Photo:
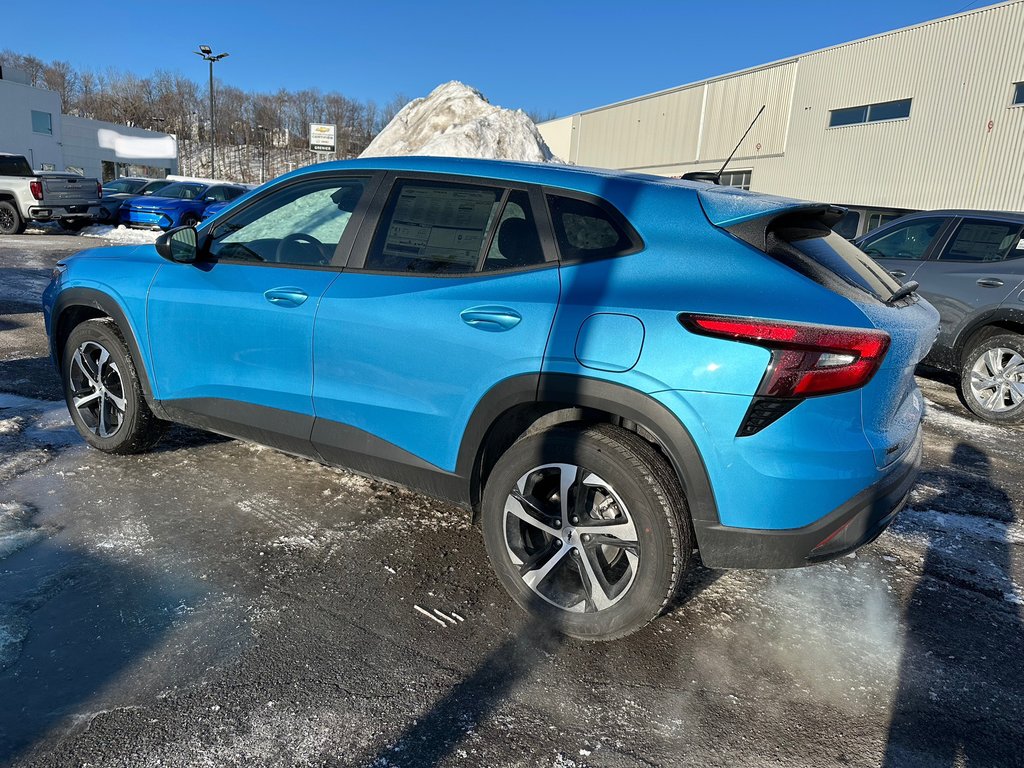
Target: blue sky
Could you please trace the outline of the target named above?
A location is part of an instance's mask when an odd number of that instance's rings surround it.
[[[44,22],[35,3],[10,2],[5,10],[0,47],[101,70],[111,67],[146,75],[159,68],[179,71],[202,81],[207,75],[206,64],[190,52],[203,42],[232,55],[217,67],[218,80],[250,90],[318,88],[384,104],[400,92],[410,97],[423,95],[441,82],[457,78],[480,89],[493,104],[561,115],[955,13],[992,4],[987,0],[738,0],[655,2],[525,0],[429,2],[282,2],[209,0],[179,4],[143,2],[99,6],[111,12],[82,14],[81,2],[67,3],[68,14],[56,12],[61,3],[49,7]]]

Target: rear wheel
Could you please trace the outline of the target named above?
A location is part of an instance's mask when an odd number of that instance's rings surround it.
[[[990,337],[976,344],[964,356],[960,377],[960,392],[963,402],[974,414],[990,422],[1006,424],[1014,424],[1024,422],[1024,337],[1010,332]]]
[[[5,235],[11,235],[22,234],[26,228],[26,224],[13,204],[7,201],[0,201],[0,234]]]
[[[136,369],[126,345],[114,321],[107,319],[94,319],[83,322],[72,330],[65,345],[62,361],[62,373],[66,401],[75,426],[86,441],[92,446],[109,453],[124,454],[143,452],[156,444],[163,432],[166,423],[157,419],[146,403]]]
[[[559,630],[579,639],[612,640],[639,630],[660,613],[678,587],[692,548],[685,499],[667,462],[650,444],[628,431],[608,425],[558,427],[520,439],[500,458],[488,479],[483,496],[482,521],[488,555],[503,586],[522,607],[550,621]]]

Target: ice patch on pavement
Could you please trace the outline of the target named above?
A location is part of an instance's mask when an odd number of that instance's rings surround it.
[[[1017,434],[1016,430],[994,424],[987,423],[950,410],[930,399],[926,398],[925,421],[932,425],[955,433],[969,435],[973,438],[998,438],[1002,439]]]
[[[122,225],[115,226],[109,225],[94,224],[84,228],[79,234],[84,237],[98,238],[121,244],[152,244],[162,232],[154,230],[136,229],[129,228]]]
[[[135,520],[126,520],[113,530],[99,538],[94,540],[94,545],[97,549],[117,553],[138,556],[145,554],[148,545],[153,543],[154,539],[145,523]]]
[[[948,533],[965,534],[977,539],[995,542],[1020,545],[1024,544],[1024,525],[1020,521],[1006,523],[986,517],[966,514],[964,515],[930,509],[907,509],[902,512],[899,518],[902,527],[937,530]]]
[[[19,550],[37,541],[45,536],[45,532],[31,523],[32,509],[18,502],[0,502],[0,561]]]
[[[480,92],[458,81],[452,81],[436,87],[428,96],[416,99],[407,104],[373,140],[359,157],[419,155],[495,159],[535,162],[559,162],[551,152],[534,124],[525,113],[491,105]]]

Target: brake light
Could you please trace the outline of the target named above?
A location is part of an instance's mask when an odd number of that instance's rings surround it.
[[[890,335],[880,330],[837,327],[767,320],[695,315],[681,315],[679,319],[687,328],[696,333],[762,346],[770,350],[772,356],[757,393],[759,397],[782,398],[802,398],[848,391],[864,386],[880,367],[890,343]]]
[[[43,195],[42,182],[39,180],[30,180],[30,191],[32,195],[35,200],[43,200]]]
[[[102,186],[100,182],[97,182],[97,197],[101,199],[103,194],[102,191]]]

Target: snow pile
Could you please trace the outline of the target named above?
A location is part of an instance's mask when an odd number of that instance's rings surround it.
[[[369,145],[360,157],[415,155],[479,158],[539,162],[560,162],[551,152],[531,120],[520,110],[511,110],[491,105],[478,91],[458,81],[452,81],[438,87],[426,97],[413,100],[403,108]]]
[[[109,225],[93,224],[81,230],[80,235],[86,237],[101,238],[115,243],[128,244],[151,244],[162,232],[154,230],[146,230],[132,229],[121,225],[115,226]]]

